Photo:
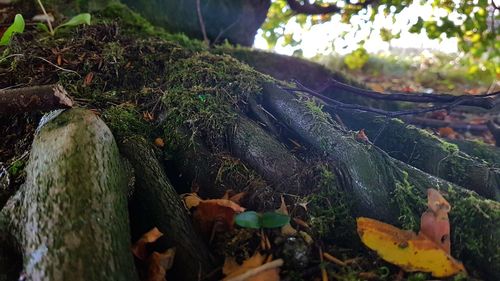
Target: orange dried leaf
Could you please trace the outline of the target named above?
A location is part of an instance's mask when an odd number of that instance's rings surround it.
[[[207,235],[213,231],[215,226],[218,228],[214,231],[220,232],[228,230],[232,230],[234,226],[234,218],[236,213],[243,212],[245,209],[233,202],[225,199],[213,199],[209,200],[204,200],[199,203],[195,210],[193,214],[193,218],[196,223],[199,227],[201,232]]]
[[[450,127],[442,127],[444,128],[439,128],[439,135],[442,137],[452,138],[456,137],[456,132]]]
[[[147,277],[147,281],[164,281],[165,279],[166,272],[172,267],[175,255],[175,248],[171,248],[162,253],[154,252],[151,254],[147,261],[148,266]]]
[[[190,209],[199,205],[199,203],[203,201],[196,193],[190,193],[182,195],[182,196],[185,206],[186,204],[187,209]]]
[[[362,129],[358,131],[356,135],[356,140],[363,142],[369,142],[369,140],[366,134],[364,129]]]
[[[203,203],[212,204],[217,204],[217,205],[230,208],[236,212],[244,212],[245,210],[245,208],[244,208],[232,201],[227,199],[210,199],[206,200],[203,200]]]
[[[451,252],[450,229],[450,225],[448,217],[448,213],[451,209],[450,205],[439,192],[438,190],[431,188],[427,190],[428,200],[428,209],[422,215],[419,235],[424,235],[438,245],[449,254]]]
[[[163,233],[158,230],[159,229],[155,227],[146,233],[142,235],[140,239],[135,243],[132,246],[132,253],[138,258],[142,260],[144,260],[147,258],[148,254],[146,249],[146,245],[155,242],[159,237],[163,236]]]
[[[463,264],[452,257],[436,244],[425,236],[421,235],[417,236],[414,232],[401,230],[391,225],[372,219],[361,217],[357,219],[357,225],[358,233],[363,243],[371,249],[376,251],[380,257],[389,262],[399,266],[404,270],[408,272],[420,271],[429,272],[435,277],[446,277],[451,276],[465,270]]]
[[[161,138],[156,138],[154,141],[155,146],[160,147],[158,148],[163,148],[165,145],[164,140]]]

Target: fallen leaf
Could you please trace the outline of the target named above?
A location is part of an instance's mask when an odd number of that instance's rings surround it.
[[[456,138],[457,133],[450,127],[442,127],[444,128],[439,128],[438,134],[442,137],[453,139]]]
[[[297,234],[297,230],[296,229],[292,227],[290,223],[288,223],[281,227],[281,234],[285,236],[292,236]],[[289,214],[283,196],[281,196],[281,203],[280,208],[276,211],[279,213],[284,215],[288,215]]]
[[[431,188],[427,190],[428,200],[428,209],[422,215],[419,235],[424,235],[438,245],[449,254],[451,252],[450,229],[450,225],[448,216],[448,212],[452,209],[450,205],[439,192],[438,190]]]
[[[175,248],[171,248],[166,250],[166,251],[162,253],[154,252],[151,254],[147,260],[148,267],[147,274],[147,281],[164,281],[165,279],[166,272],[172,267],[175,255]]]
[[[369,142],[369,140],[366,134],[364,129],[359,130],[356,134],[356,140],[363,142]]]
[[[182,195],[183,201],[187,209],[189,210],[199,205],[200,202],[203,201],[196,193],[190,193]]]
[[[163,236],[163,233],[158,230],[159,229],[155,227],[146,233],[142,235],[140,239],[135,243],[132,246],[132,252],[135,256],[141,260],[145,260],[148,256],[146,245],[155,242],[159,237]]]
[[[94,75],[94,73],[93,72],[89,72],[85,77],[83,82],[83,86],[85,87],[90,85],[92,82]]]
[[[198,225],[201,232],[207,235],[213,232],[220,232],[232,230],[234,226],[234,219],[236,214],[244,211],[245,209],[230,200],[224,199],[211,199],[209,200],[202,200],[197,206],[193,214],[193,218],[197,225]]]
[[[164,140],[161,138],[156,138],[154,141],[155,146],[160,147],[158,148],[163,148],[165,145]]]
[[[429,272],[435,277],[446,277],[451,276],[465,270],[463,264],[452,257],[438,245],[424,235],[417,235],[410,231],[401,230],[391,225],[372,219],[361,217],[357,219],[357,225],[358,233],[363,243],[371,249],[376,251],[381,258],[400,267],[407,272],[421,271],[425,272]]]

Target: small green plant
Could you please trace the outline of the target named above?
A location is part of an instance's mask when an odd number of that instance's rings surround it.
[[[53,28],[49,17],[41,0],[37,1],[44,15],[46,16],[47,20],[47,25],[42,23],[37,24],[37,28],[44,31],[48,33],[52,36],[54,36],[59,29],[66,27],[74,27],[79,25],[83,25],[85,24],[90,25],[91,17],[92,16],[88,13],[82,13],[77,15],[73,17],[68,21],[54,28]]]
[[[12,24],[9,26],[0,39],[0,46],[3,46],[8,45],[12,37],[15,33],[21,33],[24,31],[25,25],[24,19],[22,15],[20,14],[16,14],[15,18]]]
[[[289,223],[290,219],[289,215],[279,214],[281,213],[272,212],[258,213],[254,211],[248,211],[236,215],[235,219],[235,223],[240,226],[246,228],[252,228],[256,229],[265,228],[274,228],[281,227]]]
[[[88,13],[83,13],[75,16],[68,21],[52,29],[50,25],[48,27],[46,24],[40,23],[37,24],[37,28],[44,31],[48,33],[52,36],[54,36],[58,30],[64,27],[74,27],[79,25],[83,25],[85,24],[90,25],[91,17],[92,16]]]

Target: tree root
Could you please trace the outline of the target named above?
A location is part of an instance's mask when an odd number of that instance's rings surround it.
[[[120,142],[120,150],[133,165],[135,174],[135,191],[131,203],[131,220],[134,236],[138,236],[155,227],[165,234],[166,240],[170,247],[174,246],[177,250],[173,268],[174,280],[196,280],[214,268],[208,250],[194,230],[187,212],[177,193],[168,180],[162,167],[158,161],[152,149],[145,140],[139,137],[131,137]]]
[[[461,151],[457,147],[429,134],[422,130],[394,119],[380,117],[370,113],[350,112],[343,110],[337,110],[333,112],[338,114],[349,128],[355,130],[364,129],[372,142],[393,157],[428,173],[447,180],[461,186],[475,191],[486,198],[500,200],[500,169],[496,168],[482,160],[472,157]]]
[[[26,182],[15,196],[11,198],[2,211],[2,215],[8,220],[10,234],[16,238],[24,258],[24,276],[29,280],[133,280],[137,278],[131,253],[126,198],[126,181],[115,142],[111,133],[105,124],[90,111],[76,109],[64,112],[45,123],[41,128],[34,141],[28,165]]]

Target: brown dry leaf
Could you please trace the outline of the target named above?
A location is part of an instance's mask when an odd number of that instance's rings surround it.
[[[238,279],[238,277],[267,263],[268,258],[272,259],[272,256],[267,257],[256,252],[253,256],[246,260],[240,266],[233,257],[226,257],[223,268],[223,272],[226,277],[222,280],[234,280],[257,281],[279,281],[279,266],[275,267],[262,271],[243,279]]]
[[[419,235],[424,235],[438,245],[449,254],[451,252],[450,229],[450,225],[448,216],[448,212],[452,209],[450,205],[439,192],[438,190],[431,188],[427,190],[428,200],[428,210],[423,213],[421,217],[421,222]]]
[[[202,200],[198,205],[195,210],[193,214],[193,218],[199,227],[201,232],[207,235],[213,232],[215,226],[217,227],[216,232],[220,232],[228,230],[232,230],[234,226],[234,218],[236,214],[244,211],[245,209],[233,202],[225,199],[211,199],[209,200]]]
[[[147,260],[148,267],[147,274],[147,281],[164,281],[166,273],[172,266],[174,260],[175,254],[175,248],[171,248],[162,253],[154,252],[151,254]]]
[[[94,75],[94,73],[93,72],[89,72],[84,78],[83,85],[84,87],[88,86],[92,83]]]
[[[189,209],[189,210],[194,207],[197,207],[201,201],[204,201],[195,193],[189,193],[182,195],[182,196],[184,203],[187,209]]]
[[[236,203],[230,200],[226,199],[209,199],[207,200],[203,200],[203,203],[212,204],[214,204],[232,209],[233,210],[236,212],[244,212],[245,210],[246,209],[242,207]]]
[[[360,129],[356,134],[356,140],[363,142],[369,142],[369,140],[366,134],[364,129]]]
[[[159,237],[163,236],[163,233],[158,230],[159,229],[155,227],[146,233],[142,235],[140,239],[135,243],[132,246],[132,251],[134,255],[135,256],[141,260],[145,260],[147,258],[148,254],[146,248],[147,244],[155,242]]]
[[[166,145],[165,144],[163,139],[158,137],[158,139],[157,137],[154,141],[155,146],[160,147],[158,148],[162,148]]]
[[[444,137],[452,139],[456,138],[457,134],[451,127],[442,127],[444,128],[439,128],[439,130],[438,132],[441,137]]]
[[[367,85],[374,91],[379,92],[381,93],[385,91],[385,87],[380,84],[376,83],[368,83]]]
[[[463,264],[452,257],[438,245],[424,235],[417,235],[410,231],[401,230],[391,225],[372,219],[361,217],[357,219],[357,225],[358,233],[363,243],[371,249],[376,251],[381,258],[400,267],[407,272],[421,271],[425,272],[429,272],[435,277],[447,277],[465,271]]]
[[[281,227],[281,231],[282,235],[287,236],[292,236],[297,234],[297,230],[292,227],[290,223],[287,223],[287,224]],[[286,206],[283,195],[282,197],[281,195],[281,203],[280,207],[276,212],[281,214],[288,215],[289,213]]]

